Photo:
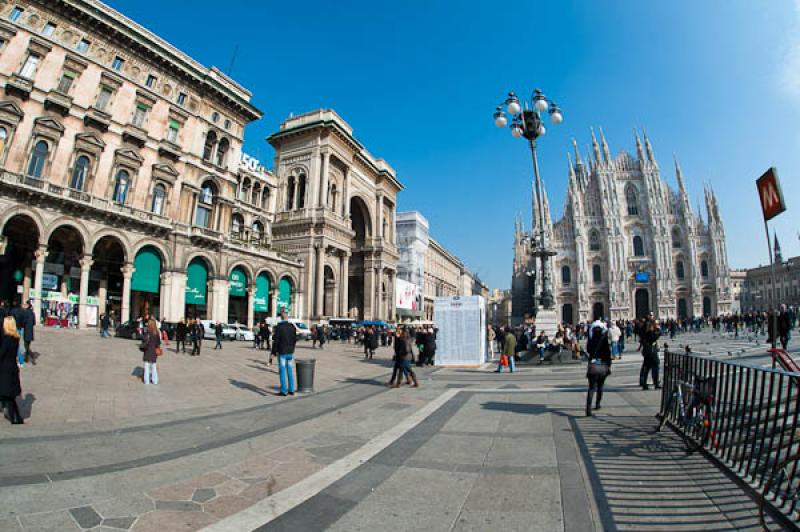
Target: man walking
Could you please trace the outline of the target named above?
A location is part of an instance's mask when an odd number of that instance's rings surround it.
[[[36,355],[31,351],[30,346],[34,339],[34,327],[36,322],[36,318],[32,308],[32,302],[28,299],[22,311],[22,316],[24,327],[22,339],[24,342],[24,358],[26,362],[29,361],[34,365],[36,365]]]
[[[185,354],[185,345],[187,333],[187,326],[183,317],[176,326],[175,336],[176,342],[176,348],[175,352],[177,353],[181,351]]]
[[[109,330],[110,326],[110,319],[107,311],[102,314],[100,322],[101,326],[101,338],[109,338],[110,336]]]
[[[215,339],[216,343],[215,344],[214,350],[222,349],[222,342],[223,328],[220,322],[218,320],[214,327]]]
[[[294,383],[293,366],[292,364],[296,341],[296,331],[294,325],[288,322],[286,311],[282,310],[280,314],[281,320],[274,328],[274,335],[271,352],[278,357],[280,385],[280,396],[294,395]]]
[[[191,327],[192,350],[190,354],[192,356],[199,356],[201,351],[202,339],[204,335],[204,328],[197,318],[195,319]]]

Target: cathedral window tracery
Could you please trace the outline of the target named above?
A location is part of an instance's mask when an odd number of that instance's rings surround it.
[[[641,236],[637,235],[633,237],[633,252],[634,256],[639,257],[645,256],[643,240]]]
[[[594,230],[590,232],[589,238],[589,242],[590,250],[595,251],[599,251],[601,248],[600,240],[598,232]]]
[[[628,215],[634,216],[638,216],[639,212],[639,202],[637,189],[634,185],[630,184],[626,187],[625,192]]]

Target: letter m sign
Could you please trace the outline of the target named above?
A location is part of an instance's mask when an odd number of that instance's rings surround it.
[[[772,167],[759,178],[756,182],[762,209],[765,220],[769,220],[786,210],[786,209],[779,182],[776,169]]]

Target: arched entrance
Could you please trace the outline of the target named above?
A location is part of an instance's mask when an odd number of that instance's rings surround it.
[[[711,298],[707,296],[703,296],[703,315],[707,317],[711,316],[712,314],[712,307]]]
[[[256,276],[255,285],[255,291],[253,303],[254,319],[256,323],[260,322],[270,316],[271,304],[270,289],[272,285],[269,275],[265,272],[261,272]]]
[[[2,231],[5,247],[4,253],[0,257],[0,300],[9,304],[15,301],[21,302],[29,298],[30,290],[33,286],[33,277],[35,273],[35,253],[37,249],[39,240],[39,232],[36,224],[30,217],[23,215],[15,215],[7,221]]]
[[[650,311],[650,307],[649,294],[648,290],[643,288],[638,288],[635,292],[635,318],[645,318],[649,315]]]
[[[348,317],[364,320],[366,309],[372,310],[368,304],[369,296],[366,292],[365,263],[365,257],[364,248],[371,233],[370,217],[368,208],[362,199],[356,196],[350,199],[351,228],[355,233],[351,242],[351,257],[349,265],[348,298]],[[370,287],[372,291],[376,287]]]
[[[209,267],[205,259],[201,257],[194,257],[187,267],[186,276],[185,301],[185,310],[184,315],[191,319],[196,318],[203,319],[207,319],[208,285]]]
[[[153,316],[163,318],[161,311],[160,291],[161,287],[162,258],[160,253],[154,246],[146,246],[137,252],[134,262],[134,271],[131,281],[131,317],[135,318],[147,316]]]
[[[688,317],[687,302],[685,298],[679,298],[677,304],[677,315],[679,319],[684,319]]]
[[[599,302],[595,302],[592,308],[593,320],[603,319],[605,315],[603,303]]]
[[[562,305],[562,315],[561,319],[563,323],[571,324],[574,323],[573,318],[573,305],[569,303]]]
[[[99,314],[105,311],[114,313],[117,320],[121,315],[123,289],[123,278],[122,269],[126,261],[126,255],[123,245],[115,236],[105,236],[96,242],[92,251],[92,265],[89,280],[89,295],[97,297]],[[131,317],[143,316],[150,313],[151,307],[139,301],[131,293]],[[139,269],[137,264],[133,278],[135,280]],[[156,283],[156,292],[158,289],[158,277]]]
[[[229,275],[229,289],[228,312],[227,321],[231,323],[247,324],[248,320],[247,297],[247,292],[249,285],[248,276],[244,268],[240,266],[236,266],[231,271]]]
[[[337,284],[334,275],[333,269],[328,265],[326,265],[324,271],[324,296],[323,315],[329,317],[336,317],[336,296]]]
[[[285,310],[289,316],[291,316],[294,291],[294,286],[292,281],[287,276],[280,279],[278,286],[278,300],[277,304],[278,308],[278,313]]]
[[[61,226],[51,233],[48,244],[41,289],[42,305],[45,316],[45,324],[67,326],[70,318],[77,315],[79,299],[81,270],[80,261],[84,254],[84,242],[82,236],[73,226]]]

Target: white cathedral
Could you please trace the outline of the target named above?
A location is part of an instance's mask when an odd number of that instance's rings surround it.
[[[563,322],[576,323],[602,317],[606,319],[631,319],[653,313],[658,319],[725,314],[731,310],[731,291],[724,230],[715,194],[709,186],[705,188],[706,217],[692,211],[680,166],[675,162],[678,192],[671,190],[664,181],[646,133],[643,144],[635,131],[636,158],[623,150],[613,159],[601,129],[599,144],[592,130],[592,153],[584,163],[574,140],[575,164],[569,155],[569,185],[563,217],[553,224],[546,193],[542,184],[542,199],[545,237],[548,247],[557,253],[548,263],[556,311]],[[537,279],[538,259],[531,256],[531,238],[539,233],[535,200],[532,232],[526,232],[520,216],[516,222],[512,291],[512,321],[519,324],[527,313],[533,313],[535,296],[540,290]]]

